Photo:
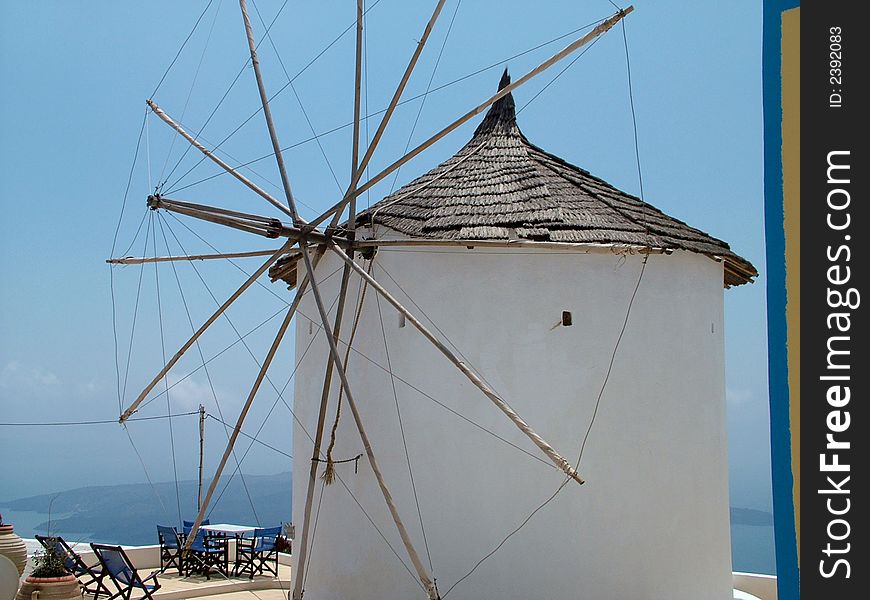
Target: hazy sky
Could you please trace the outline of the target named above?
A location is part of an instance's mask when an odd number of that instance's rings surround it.
[[[119,267],[114,276],[123,399],[118,399],[108,258],[148,98],[208,2],[58,2],[3,2],[0,29],[0,177],[4,188],[0,226],[0,423],[114,419],[191,331],[172,267]],[[757,283],[726,291],[727,389],[733,505],[767,509],[769,501],[764,242],[762,213],[761,2],[640,1],[626,21],[646,201],[728,242],[762,272]],[[412,138],[416,144],[493,93],[504,65],[519,77],[566,44],[569,37],[507,61],[510,57],[613,13],[608,0],[548,2],[464,2],[448,1],[406,92],[411,97],[487,66],[494,67],[429,95]],[[533,142],[632,193],[639,193],[621,28],[615,28],[537,97],[568,60],[516,92],[520,127]],[[226,176],[179,190],[219,171],[205,162],[177,182],[200,158],[153,115],[146,123],[115,250],[115,255],[210,251],[194,231],[221,250],[271,248],[275,243],[190,222],[146,216],[145,197],[160,180],[175,198],[269,214],[269,205]],[[145,475],[124,429],[112,424],[74,427],[0,427],[0,499],[84,485],[144,480]],[[245,63],[247,48],[236,1],[214,0],[153,98],[192,131],[198,131]],[[353,31],[348,32],[293,82],[272,104],[283,146],[348,123],[352,119]],[[295,76],[354,20],[354,1],[289,2],[270,32],[283,65],[268,40],[259,47],[268,87],[273,94]],[[381,0],[367,14],[367,101],[371,112],[385,108],[434,3]],[[334,203],[349,177],[350,131],[347,127],[320,139],[337,182],[316,143],[302,143],[285,154],[304,217],[312,217]],[[257,367],[240,343],[173,389],[170,396],[172,412],[192,411],[201,402],[217,415],[212,387],[228,420],[235,419]],[[259,106],[251,68],[245,69],[201,135],[211,145],[218,143]],[[131,423],[128,430],[152,479],[174,478],[167,420]],[[289,453],[291,416],[268,385],[256,401],[245,430],[253,433],[276,405],[259,437]],[[283,306],[284,287],[265,283],[229,313],[235,328],[246,333]],[[402,154],[421,106],[418,100],[400,106],[371,165],[378,170]],[[271,148],[259,114],[221,147],[234,165],[267,154]],[[446,158],[468,140],[477,118],[401,169],[398,186]],[[202,323],[215,305],[190,265],[178,265],[177,272],[194,325]],[[195,417],[173,420],[178,477],[195,478]],[[197,265],[217,299],[224,299],[245,277],[231,264]],[[245,472],[272,473],[289,469],[288,458],[257,446],[245,461]],[[209,359],[238,338],[228,323],[222,322],[202,340],[203,355]],[[262,160],[247,174],[270,191],[279,194],[273,160]],[[269,24],[283,3],[262,0],[251,8],[258,40],[264,29],[254,7]],[[292,343],[276,361],[273,382],[280,390],[293,370]],[[275,326],[266,325],[246,339],[253,354],[263,356]],[[213,466],[224,434],[213,420],[206,432],[209,465]],[[193,349],[169,379],[175,383],[202,363]],[[167,414],[165,396],[142,408],[141,416]],[[392,176],[370,193],[372,203],[392,189]],[[130,338],[138,288],[140,292],[133,343]],[[251,270],[259,264],[247,259],[238,265]],[[162,351],[159,314],[163,314],[164,343]],[[283,397],[292,403],[292,383]]]

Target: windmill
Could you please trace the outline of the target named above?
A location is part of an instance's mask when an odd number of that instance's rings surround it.
[[[539,457],[563,474],[560,488],[583,483],[578,462],[569,461],[528,423],[441,332],[431,326],[355,258],[370,261],[375,252],[392,246],[417,247],[560,249],[583,247],[585,252],[620,253],[643,256],[642,274],[651,253],[687,252],[714,258],[727,286],[747,282],[755,275],[754,268],[717,240],[656,213],[646,221],[634,218],[615,238],[555,241],[544,226],[503,235],[441,228],[441,234],[414,230],[409,221],[423,220],[414,214],[409,199],[426,195],[456,176],[504,139],[521,144],[526,153],[539,151],[516,133],[511,92],[610,29],[633,9],[621,10],[534,69],[514,81],[504,77],[497,92],[364,183],[363,176],[445,3],[438,1],[379,126],[361,159],[359,146],[362,3],[357,4],[356,72],[351,182],[340,201],[314,220],[306,223],[299,215],[270,109],[245,0],[239,0],[258,89],[285,196],[281,202],[217,156],[149,99],[151,111],[202,153],[283,214],[288,220],[181,201],[154,194],[148,198],[149,208],[169,211],[269,238],[283,238],[287,240],[234,292],[173,356],[120,417],[125,422],[198,338],[266,272],[296,288],[295,295],[248,395],[196,519],[194,529],[200,525],[247,414],[295,314],[309,288],[328,349],[313,437],[313,451],[304,498],[301,537],[296,549],[293,599],[303,598],[311,539],[310,526],[316,486],[323,462],[323,445],[333,385],[340,387],[339,403],[344,398],[376,485],[421,589],[430,599],[443,597],[421,555],[415,534],[410,533],[369,434],[371,424],[357,398],[358,388],[346,368],[352,343],[341,342],[347,312],[354,309],[349,298],[351,276],[356,277],[411,325],[471,385],[478,389],[534,448]],[[444,165],[360,215],[356,207],[357,197],[446,135],[489,108],[489,112],[468,146]],[[596,189],[597,197],[630,204],[621,214],[647,210],[579,170],[569,168],[542,151],[534,159],[567,180]],[[331,320],[316,273],[318,265],[331,260],[343,265],[336,314]],[[403,238],[371,235],[378,224],[405,234]],[[571,327],[571,311],[564,311],[558,324]],[[335,462],[329,458],[325,470],[334,472]],[[485,226],[505,229],[503,222]],[[359,236],[358,227],[365,227],[365,235]]]

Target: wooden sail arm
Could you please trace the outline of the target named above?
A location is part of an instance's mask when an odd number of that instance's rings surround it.
[[[634,10],[633,6],[629,6],[605,20],[584,36],[572,43],[528,73],[500,90],[494,95],[404,155],[344,198],[306,226],[313,229],[331,216],[342,213],[352,194],[359,195],[372,187],[380,181],[428,148],[442,138],[485,110],[494,103],[531,79],[548,69],[552,66],[613,27],[619,21]]]
[[[245,0],[239,0],[240,7],[245,27],[249,50],[264,114],[279,172],[289,211],[295,225],[300,225],[306,222],[300,218],[284,162],[273,119],[256,49],[253,31],[249,17]]]
[[[342,366],[316,279],[313,265],[306,246],[311,241],[319,241],[321,247],[317,257],[321,256],[326,244],[336,244],[329,236],[311,227],[301,230],[296,227],[278,227],[272,222],[265,223],[242,216],[187,206],[182,207],[176,206],[194,217],[194,211],[201,218],[243,229],[260,229],[278,235],[285,233],[298,239],[306,271],[306,277],[298,289],[296,299],[283,327],[273,345],[249,397],[217,472],[195,521],[192,537],[202,521],[206,508],[243,419],[279,343],[291,316],[303,294],[306,282],[310,283],[327,337],[334,362],[350,405],[354,406],[346,375]],[[299,218],[280,148],[256,54],[256,49],[245,0],[240,0],[252,60],[265,116],[289,208],[280,207],[285,212],[289,212],[295,226],[306,223]],[[435,599],[439,596],[433,582],[426,572],[405,530],[378,469],[376,462],[358,419],[356,420],[367,449],[369,459],[396,525],[420,579],[430,598]],[[348,190],[353,190],[364,168],[361,164]],[[427,31],[427,35],[445,0],[440,0]],[[188,539],[183,552],[187,552],[191,546]],[[373,152],[375,143],[368,149]],[[336,218],[331,226],[338,224]],[[341,293],[346,294],[346,285]],[[417,51],[422,50],[422,42]]]
[[[280,221],[272,217],[268,217],[250,213],[246,213],[224,208],[167,198],[157,195],[148,197],[148,206],[151,208],[158,208],[170,206],[175,206],[210,212],[216,214],[243,219],[258,223],[267,224],[273,224]]]
[[[358,98],[360,88],[362,13],[358,5],[357,44],[357,62],[355,92],[353,168],[350,183],[342,199],[328,211],[320,216],[315,222],[306,225],[305,230],[312,230],[331,216],[330,227],[335,227],[338,223],[345,207],[350,203],[352,207],[350,220],[355,219],[355,202],[360,193],[357,186],[367,167],[369,162],[375,151],[383,133],[399,101],[428,38],[442,10],[445,0],[439,0],[427,24],[388,107],[363,158],[357,166],[359,127],[359,102]],[[353,231],[353,224],[349,227]]]
[[[131,256],[106,259],[107,264],[114,264],[129,265],[153,263],[159,262],[197,261],[223,259],[245,258],[265,256],[269,256],[275,253],[276,249],[239,252],[207,254],[181,255],[150,257],[135,257]]]
[[[265,218],[255,215],[248,215],[218,208],[176,201],[167,199],[163,199],[158,196],[150,196],[148,200],[148,206],[155,210],[160,208],[180,214],[223,225],[270,238],[278,238],[282,225],[281,221],[274,218]]]
[[[314,242],[324,243],[330,239],[343,247],[349,247],[351,243],[347,238],[317,229],[311,231],[283,223],[278,219],[234,211],[221,208],[169,199],[158,196],[150,196],[148,202],[149,207],[153,209],[161,209],[222,225],[270,238],[286,237],[291,240],[296,240],[302,237]]]
[[[360,122],[363,43],[363,32],[364,0],[357,0],[356,44],[355,61],[354,106],[354,114],[352,142],[351,180],[359,167]],[[355,236],[356,206],[357,195],[353,194],[350,200],[348,224],[349,238],[353,240]]]

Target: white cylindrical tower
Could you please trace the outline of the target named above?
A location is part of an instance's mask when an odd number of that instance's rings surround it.
[[[756,270],[721,243],[531,144],[518,129],[510,95],[494,105],[469,142],[456,155],[360,215],[356,239],[377,241],[377,251],[357,254],[356,260],[495,389],[537,432],[573,464],[583,450],[579,471],[587,482],[582,487],[571,481],[553,497],[565,478],[529,439],[388,303],[353,274],[343,321],[340,350],[345,353],[358,305],[360,318],[346,368],[355,400],[396,505],[426,568],[436,579],[442,598],[543,598],[723,600],[732,597],[724,389],[723,286],[750,282]],[[336,463],[337,482],[315,489],[304,586],[306,599],[425,598],[365,456],[358,461]],[[328,349],[310,293],[302,302],[296,330],[296,355],[305,357],[296,375],[293,513],[298,526],[301,522]],[[344,398],[332,457],[343,462],[365,452]],[[317,270],[327,305],[339,292],[341,261],[329,252]],[[339,378],[333,377],[323,448],[325,454],[336,412]],[[290,257],[273,270],[273,276],[296,281]]]

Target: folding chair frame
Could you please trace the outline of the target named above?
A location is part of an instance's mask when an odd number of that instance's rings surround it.
[[[274,538],[281,534],[281,527],[274,528],[259,528],[255,530],[253,536],[249,538],[237,538],[234,574],[238,576],[248,573],[251,581],[255,574],[262,574],[268,572],[278,577],[278,561],[277,538],[272,544],[271,548],[263,550],[257,550],[258,543],[263,537]]]
[[[158,526],[158,536],[160,547],[160,572],[163,573],[169,568],[175,566],[178,570],[180,576],[183,572],[182,565],[182,550],[183,544],[181,536],[174,527],[162,526]],[[167,545],[166,535],[170,534],[174,536],[175,546]]]
[[[65,558],[64,562],[77,578],[84,592],[94,595],[95,599],[102,595],[111,596],[112,592],[103,584],[103,580],[106,576],[106,572],[102,569],[99,561],[94,565],[88,566],[79,554],[60,536],[50,536],[34,535],[35,539],[47,550],[62,554]]]

